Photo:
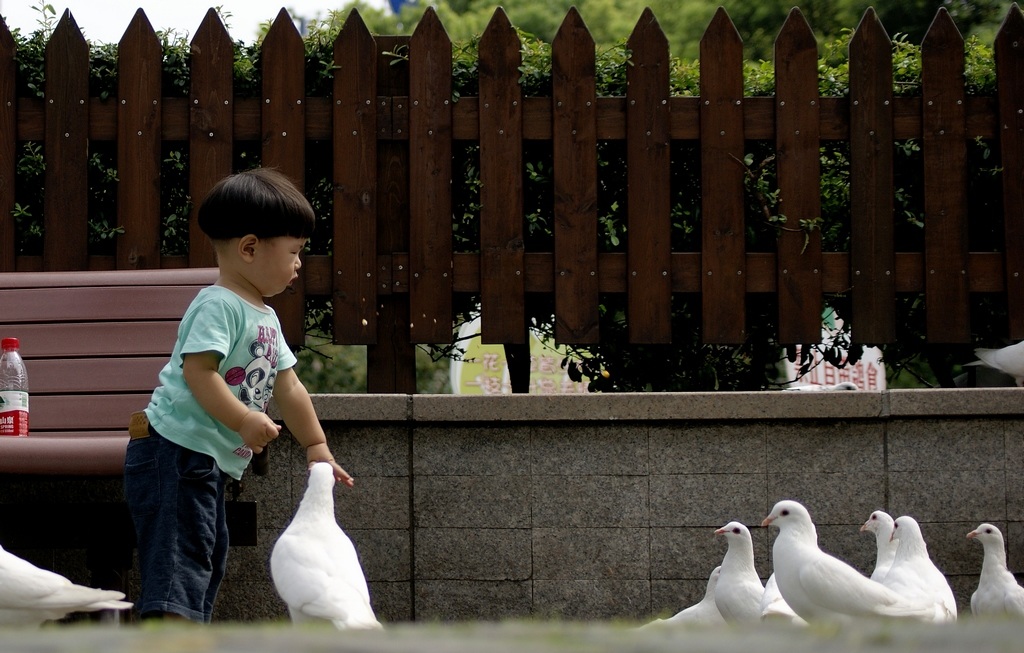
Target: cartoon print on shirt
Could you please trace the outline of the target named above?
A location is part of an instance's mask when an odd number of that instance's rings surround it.
[[[258,338],[250,343],[249,350],[252,360],[244,367],[233,367],[225,373],[224,378],[228,385],[236,390],[239,400],[253,409],[265,412],[271,396],[276,377],[277,349],[275,345],[277,336],[276,330],[270,327],[260,326]]]

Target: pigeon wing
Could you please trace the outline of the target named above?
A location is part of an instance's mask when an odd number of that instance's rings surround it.
[[[360,617],[368,612],[372,618],[367,585],[354,548],[350,540],[340,530],[319,533],[319,537],[306,537],[298,533],[284,533],[276,544],[271,560],[271,568],[275,583],[282,598],[290,607],[309,617],[348,623],[353,617]]]
[[[778,588],[777,581],[774,572],[768,579],[764,587],[764,591],[760,603],[761,620],[768,620],[782,618],[787,621],[800,624],[806,624],[806,621],[799,617],[782,596]]]
[[[880,584],[865,577],[845,563],[821,551],[813,560],[807,561],[800,571],[799,578],[801,585],[809,600],[825,609],[836,613],[854,616],[886,615],[893,616],[915,616],[920,611],[907,606],[898,596]]]
[[[98,589],[74,584],[66,578],[54,572],[40,568],[0,548],[0,624],[21,624],[38,623],[50,619],[59,619],[71,612],[107,609],[129,609],[133,603],[122,601],[124,594],[118,591]]]
[[[350,586],[334,583],[322,587],[322,592],[311,601],[301,605],[302,612],[308,616],[332,621],[343,627],[364,626],[377,622],[368,603]]]
[[[61,575],[40,568],[4,550],[0,555],[0,607],[17,609],[34,607],[39,602],[71,585],[70,581]]]
[[[1024,379],[1024,341],[1012,345],[996,349],[979,348],[975,350],[975,354],[979,360],[966,364],[971,365],[982,364],[1001,371],[1015,378],[1019,387]]]
[[[301,610],[302,606],[313,601],[323,590],[327,577],[320,569],[329,562],[329,557],[325,551],[293,533],[285,532],[276,543],[272,552],[270,562],[272,578],[281,597],[289,607]]]
[[[723,617],[728,620],[755,620],[760,618],[760,602],[765,588],[758,581],[753,581],[747,578],[736,578],[727,584],[719,583],[716,592],[716,604]]]
[[[370,602],[369,592],[364,573],[356,550],[350,539],[341,529],[330,531],[326,547],[332,554],[332,562],[326,569],[332,580],[350,588],[359,594],[368,606]]]
[[[1024,589],[1015,582],[1012,586],[1007,588],[1004,598],[1004,605],[1006,613],[1017,616],[1024,616]]]

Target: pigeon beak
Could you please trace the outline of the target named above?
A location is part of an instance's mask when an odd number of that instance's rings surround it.
[[[761,524],[762,527],[767,527],[773,522],[775,518],[773,515],[770,515],[765,518],[764,519]]]
[[[723,528],[720,528],[714,531],[714,535],[719,535],[727,532],[727,529]]]
[[[978,534],[976,530],[970,532],[966,535],[967,539],[974,539]]]
[[[861,532],[867,531],[868,529],[868,523],[866,523],[862,525],[859,530]]]

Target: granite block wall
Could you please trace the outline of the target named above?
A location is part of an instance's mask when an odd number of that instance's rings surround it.
[[[965,613],[981,566],[981,547],[965,534],[985,520],[1004,529],[1011,570],[1024,570],[1024,431],[1021,427],[1024,390],[1002,388],[890,392],[661,394],[558,397],[318,396],[314,399],[336,456],[356,479],[355,488],[336,488],[336,514],[360,553],[375,607],[382,622],[492,620],[522,617],[640,621],[673,613],[703,597],[709,573],[721,560],[727,545],[713,530],[735,519],[752,527],[756,566],[764,579],[770,574],[773,532],[758,526],[777,499],[794,497],[807,505],[817,525],[820,546],[869,574],[874,562],[874,538],[857,530],[875,508],[918,518],[934,560],[946,573]],[[305,489],[304,452],[286,436],[274,444],[271,476],[246,478],[242,498],[260,502],[258,546],[234,548],[215,616],[220,620],[284,620],[287,614],[270,581],[267,562],[275,538],[287,524]],[[76,552],[51,553],[30,552],[83,583]],[[0,481],[4,501],[31,501],[25,480]],[[64,490],[89,494],[83,481],[39,480],[48,497]]]

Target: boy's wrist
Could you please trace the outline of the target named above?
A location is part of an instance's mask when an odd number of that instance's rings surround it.
[[[334,459],[325,441],[323,442],[317,442],[306,446],[307,461],[319,461],[332,462]]]
[[[246,419],[256,412],[246,409],[243,414],[242,412],[237,420],[236,426],[233,430],[237,433],[241,434]]]

